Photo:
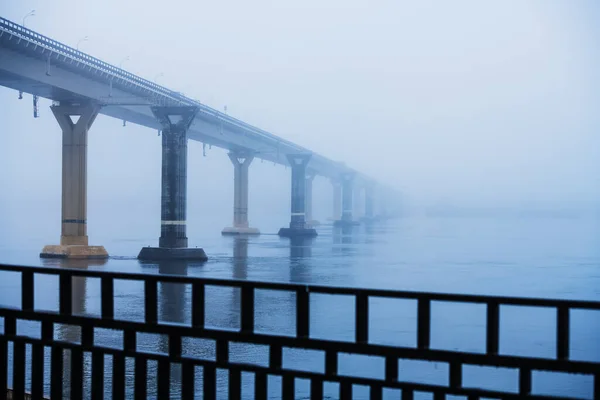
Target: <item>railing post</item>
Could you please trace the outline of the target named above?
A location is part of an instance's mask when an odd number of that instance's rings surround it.
[[[254,329],[254,288],[251,286],[242,286],[241,291],[241,331],[248,334],[253,333]]]
[[[308,338],[310,334],[310,329],[309,327],[310,315],[309,292],[307,287],[303,287],[303,288],[296,290],[296,336],[299,338]]]
[[[33,272],[29,271],[23,271],[21,274],[21,306],[22,310],[27,311],[33,311],[34,307],[34,276]]]
[[[486,350],[487,354],[492,355],[498,354],[499,344],[499,304],[494,301],[487,303],[487,312],[486,335]]]
[[[355,298],[355,339],[357,343],[368,343],[369,321],[369,299],[368,295],[362,292],[358,292]]]
[[[419,349],[428,349],[430,345],[430,309],[431,303],[430,299],[426,298],[418,298],[418,325],[417,330],[418,336],[417,345]]]
[[[569,349],[570,318],[570,309],[566,306],[559,306],[557,309],[557,334],[556,343],[557,349],[556,353],[558,359],[563,360],[569,359]]]

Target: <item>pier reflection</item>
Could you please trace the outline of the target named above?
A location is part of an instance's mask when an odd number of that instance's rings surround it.
[[[87,290],[88,279],[84,277],[72,277],[72,295],[71,299],[72,311],[74,315],[85,315],[87,312],[88,297]],[[86,270],[90,267],[101,266],[105,264],[107,260],[87,260],[65,259],[53,259],[42,259],[42,265],[46,267],[59,268],[81,269]],[[81,328],[77,326],[61,324],[56,324],[54,334],[57,339],[62,341],[79,343],[81,339]],[[67,350],[63,352],[63,379],[64,383],[63,388],[64,394],[66,398],[70,398],[70,381],[72,366],[72,361],[71,352]],[[84,377],[89,375],[89,368],[85,368],[89,364],[84,361],[82,365]],[[85,391],[89,390],[89,382],[86,382],[84,389]],[[45,363],[50,361],[48,358]]]

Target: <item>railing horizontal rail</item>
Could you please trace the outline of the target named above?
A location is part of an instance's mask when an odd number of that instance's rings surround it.
[[[109,355],[131,357],[136,359],[182,363],[189,363],[194,365],[228,369],[237,369],[241,371],[271,374],[275,373],[280,376],[304,379],[321,379],[332,382],[342,382],[348,378],[352,379],[352,384],[367,386],[376,386],[383,385],[387,388],[394,388],[422,392],[429,392],[434,393],[442,390],[444,394],[453,395],[465,395],[489,398],[518,399],[523,398],[523,394],[473,388],[449,388],[444,386],[409,382],[384,382],[380,380],[363,377],[344,375],[328,375],[300,370],[279,370],[275,372],[270,368],[252,364],[225,363],[221,362],[183,356],[174,358],[166,354],[138,351],[124,351],[116,348],[96,346],[89,348],[73,342],[55,341],[46,341],[29,337],[15,336],[6,336],[7,340],[25,344],[35,344],[70,350],[75,349]],[[529,394],[527,398],[542,400],[551,400],[574,399],[571,397],[567,397]]]
[[[16,272],[29,271],[36,274],[55,275],[68,275],[78,277],[101,278],[109,278],[115,280],[150,281],[170,283],[191,284],[195,283],[207,286],[224,286],[236,288],[251,287],[261,290],[276,290],[293,292],[302,290],[310,293],[348,295],[353,296],[361,293],[370,297],[379,297],[415,300],[426,299],[433,301],[484,304],[491,303],[506,305],[556,308],[563,307],[574,309],[587,309],[600,310],[600,301],[503,296],[466,294],[455,294],[439,292],[427,292],[384,289],[376,289],[318,285],[254,281],[250,280],[226,279],[170,275],[148,274],[94,270],[86,270],[70,268],[32,267],[5,264],[0,266],[0,271],[11,271]]]
[[[570,315],[573,310],[600,310],[600,302],[579,300],[522,298],[385,290],[232,280],[171,275],[143,274],[75,269],[0,265],[0,271],[21,274],[21,307],[0,306],[0,315],[4,320],[4,331],[0,338],[0,372],[9,370],[7,343],[13,344],[13,390],[24,391],[26,375],[21,358],[25,358],[25,343],[38,350],[30,352],[39,359],[39,346],[50,348],[52,352],[51,371],[51,398],[61,396],[63,362],[61,357],[64,349],[70,349],[72,367],[83,366],[83,354],[92,353],[92,374],[104,372],[98,354],[107,354],[113,357],[113,376],[111,386],[114,398],[123,398],[126,386],[124,375],[126,357],[135,359],[136,392],[146,393],[145,378],[147,360],[157,361],[159,374],[166,377],[172,363],[182,364],[182,391],[194,393],[194,366],[202,367],[204,379],[214,380],[215,368],[228,370],[230,398],[239,398],[242,371],[255,374],[256,398],[264,398],[267,388],[266,375],[278,375],[284,380],[282,398],[293,398],[295,377],[311,381],[311,398],[322,398],[322,382],[339,382],[340,398],[346,398],[352,391],[352,385],[365,385],[371,387],[371,398],[379,399],[382,387],[402,389],[404,393],[423,391],[432,393],[436,399],[449,395],[465,395],[471,398],[487,397],[516,398],[561,398],[532,393],[533,373],[541,371],[572,374],[582,374],[592,377],[595,397],[600,399],[600,362],[572,359],[570,349],[571,328]],[[556,324],[554,330],[556,353],[554,357],[529,357],[499,352],[501,316],[503,306],[550,308],[556,311]],[[485,348],[480,352],[473,352],[432,348],[432,305],[438,302],[465,303],[485,306]],[[415,302],[416,316],[415,327],[416,343],[413,347],[375,343],[370,338],[370,300],[374,298],[410,299]],[[354,298],[354,339],[346,341],[311,337],[311,298],[312,294],[327,294]],[[295,333],[287,335],[258,331],[256,323],[256,290],[287,292],[295,295]],[[206,325],[207,287],[214,286],[239,289],[240,295],[235,297],[239,307],[239,329],[230,329]],[[159,284],[181,284],[189,286],[191,298],[190,323],[165,322],[159,315]],[[507,391],[466,387],[463,380],[463,368],[471,366],[507,368],[518,372],[518,387]],[[137,321],[115,317],[115,281],[143,281],[143,321]],[[417,383],[400,379],[398,364],[402,360],[417,360],[448,365],[447,385]],[[75,313],[72,301],[76,282],[73,278],[100,279],[100,312],[98,316]],[[342,354],[378,357],[385,367],[379,378],[341,374],[340,358]],[[35,306],[35,275],[53,275],[58,277],[58,311],[39,310]],[[299,371],[283,364],[283,349],[300,349],[316,351],[323,355],[323,372]],[[263,346],[268,352],[268,366],[262,366],[247,362],[233,362],[230,358],[231,343]],[[214,342],[215,356],[213,360],[197,359],[183,354],[183,340],[188,338],[206,339]],[[161,354],[142,351],[137,346],[137,333],[156,334],[169,339]],[[96,329],[109,329],[122,332],[122,347],[104,347],[94,343]],[[62,325],[76,326],[81,329],[80,343],[54,337],[55,327]],[[39,339],[17,333],[17,321],[35,321],[40,323]],[[81,394],[81,372],[71,370],[71,392]],[[206,398],[214,398],[215,382],[207,382],[203,390]],[[171,388],[161,380],[157,388],[159,396],[167,396]],[[92,380],[98,386],[101,379],[95,376]],[[43,369],[35,369],[36,377],[43,373]],[[1,382],[0,392],[6,382]]]

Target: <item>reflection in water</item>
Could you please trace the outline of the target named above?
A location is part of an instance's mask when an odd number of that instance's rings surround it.
[[[310,259],[312,256],[312,247],[314,242],[314,238],[292,238],[290,241],[290,282],[311,282],[311,266]]]
[[[186,287],[184,284],[159,282],[159,292],[159,320],[164,322],[185,323],[186,307]],[[178,261],[158,262],[158,272],[162,275],[188,275],[188,262],[177,260]],[[181,387],[182,371],[181,364],[171,364],[171,388],[175,389]],[[163,353],[169,353],[169,341],[167,335],[160,335],[158,342],[158,352]],[[152,373],[151,377],[157,376]]]
[[[73,315],[82,315],[86,314],[87,297],[87,278],[83,277],[72,277],[72,292],[71,303]],[[55,268],[60,267],[66,268],[87,270],[90,266],[100,266],[105,264],[107,260],[42,259],[43,266]],[[59,324],[55,327],[55,335],[58,340],[70,342],[80,342],[81,332],[81,328],[78,326]],[[63,390],[66,397],[70,397],[70,381],[72,365],[71,362],[71,351],[63,351]],[[85,369],[86,364],[81,365],[84,367],[83,376],[90,374]]]
[[[349,226],[333,227],[332,234],[334,247],[333,248],[334,253],[341,253],[345,255],[351,255],[355,253],[354,247],[352,246],[354,242],[353,235],[359,227],[351,225]]]
[[[233,257],[232,261],[233,269],[233,279],[247,279],[248,273],[248,238],[240,236],[234,238],[233,247]]]

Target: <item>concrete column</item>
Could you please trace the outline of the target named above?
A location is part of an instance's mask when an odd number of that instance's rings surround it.
[[[363,195],[364,189],[362,185],[354,185],[353,197],[353,215],[356,220],[361,220],[363,216],[365,203]]]
[[[109,256],[103,246],[89,246],[87,232],[87,144],[88,132],[100,110],[99,106],[90,102],[78,103],[57,104],[50,107],[62,130],[62,202],[61,235],[60,245],[45,246],[40,255],[42,257],[74,258],[105,258]]]
[[[187,249],[188,241],[186,234],[187,161],[187,132],[198,110],[197,107],[185,106],[181,107],[151,107],[152,111],[162,128],[161,217],[161,234],[158,248],[144,247],[137,258],[149,260],[174,259],[205,260],[206,256],[203,250],[198,248]]]
[[[373,220],[374,216],[374,184],[372,183],[368,183],[365,188],[365,218],[368,220]]]
[[[319,221],[315,220],[313,217],[313,182],[316,175],[313,171],[306,173],[305,185],[305,219],[307,227],[314,227],[319,225]]]
[[[312,154],[291,154],[287,156],[292,172],[291,209],[291,219],[289,228],[281,228],[278,236],[293,237],[301,236],[306,237],[312,237],[317,236],[316,230],[311,228],[307,228],[305,216],[305,203],[306,197],[305,193],[306,187],[306,169]]]
[[[332,179],[331,181],[333,188],[333,213],[332,220],[335,221],[340,220],[342,212],[342,196],[341,181]]]
[[[230,152],[228,155],[234,167],[234,209],[233,226],[224,228],[222,234],[226,235],[237,234],[251,234],[255,235],[260,234],[259,230],[254,228],[249,228],[248,217],[248,185],[249,167],[253,159],[253,156],[243,153]]]
[[[335,225],[353,225],[357,224],[353,219],[353,208],[354,184],[353,186],[354,178],[354,173],[352,172],[342,173],[342,211],[341,220],[336,221]]]

